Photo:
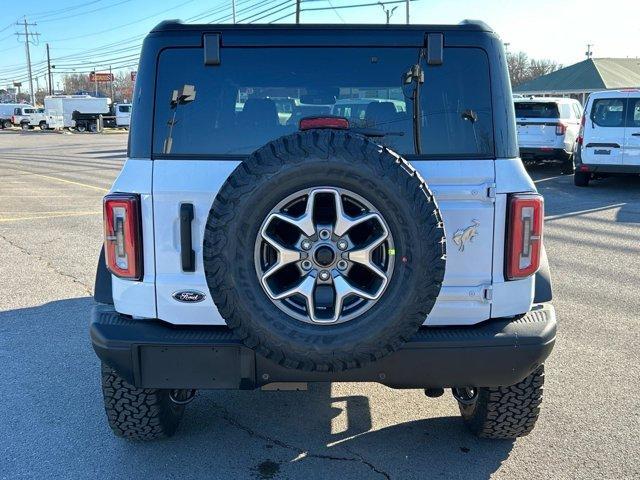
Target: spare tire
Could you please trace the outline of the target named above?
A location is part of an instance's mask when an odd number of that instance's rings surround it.
[[[234,170],[216,196],[207,221],[204,239],[204,264],[208,286],[215,304],[231,329],[251,348],[261,355],[286,367],[312,371],[337,371],[360,367],[396,350],[419,329],[432,309],[439,294],[445,271],[445,240],[441,216],[433,196],[422,178],[410,164],[395,153],[365,137],[353,133],[333,130],[311,130],[280,138],[255,151]]]

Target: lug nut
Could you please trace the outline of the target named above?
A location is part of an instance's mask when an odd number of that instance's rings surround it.
[[[309,250],[312,246],[312,242],[307,239],[303,239],[301,243],[301,247],[305,250]]]
[[[337,242],[337,247],[341,250],[346,250],[348,247],[348,243],[346,240],[342,239]]]
[[[324,240],[327,240],[331,235],[329,231],[329,230],[324,229],[326,230],[321,230],[319,233],[319,237]]]
[[[337,264],[337,268],[342,271],[346,270],[348,266],[347,262],[344,260],[339,260]]]
[[[328,280],[330,278],[330,274],[328,271],[324,270],[319,273],[319,278],[324,281]]]
[[[312,267],[312,263],[308,260],[304,260],[301,264],[302,268],[305,270],[310,270]]]

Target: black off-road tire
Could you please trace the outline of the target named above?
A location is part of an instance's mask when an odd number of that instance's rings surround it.
[[[23,131],[27,131],[31,129],[31,127],[28,122],[25,122],[21,123],[21,128]]]
[[[237,167],[217,194],[206,225],[203,254],[206,277],[213,300],[227,324],[244,343],[261,355],[285,367],[311,371],[339,371],[357,368],[390,354],[415,334],[431,311],[440,291],[445,269],[445,244],[442,220],[433,196],[421,176],[408,162],[393,152],[360,135],[334,130],[309,130],[277,139],[259,149]],[[255,269],[254,250],[259,228],[271,209],[284,198],[302,189],[329,185],[350,190],[371,202],[387,222],[394,240],[395,261],[390,282],[382,296],[370,309],[352,320],[332,325],[316,325],[298,320],[281,311],[267,296],[261,286]]]
[[[48,129],[48,126],[46,122],[45,121],[41,121],[39,124],[39,129],[43,131]]]
[[[528,435],[533,429],[540,412],[540,406],[542,401],[544,377],[544,368],[542,364],[532,373],[519,383],[510,386],[489,388],[479,388],[475,402],[468,404],[459,403],[460,411],[466,425],[471,432],[481,438],[500,439],[511,439]]]
[[[175,432],[184,413],[185,406],[176,404],[169,397],[169,390],[137,388],[129,384],[107,365],[102,364],[102,388],[106,413],[109,425],[117,436],[135,440],[148,441],[172,436]]]
[[[586,187],[588,186],[591,178],[591,174],[587,172],[580,172],[576,171],[574,174],[574,184],[575,186]]]
[[[12,126],[12,124],[10,120],[4,120],[2,123],[2,127],[5,129],[10,129]]]

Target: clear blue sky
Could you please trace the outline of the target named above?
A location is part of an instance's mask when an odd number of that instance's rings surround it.
[[[39,44],[31,48],[35,74],[43,81],[43,61],[46,57],[44,43],[50,42],[52,62],[69,70],[87,71],[91,62],[111,62],[129,71],[140,37],[162,19],[202,17],[202,23],[225,17],[230,22],[231,0],[182,0],[161,2],[157,0],[99,0],[13,1],[5,0],[0,11],[0,87],[4,87],[10,78],[25,76],[25,53],[23,45],[18,43],[14,32],[22,29],[11,24],[26,15],[29,22],[37,22],[34,30],[40,33]],[[411,23],[456,23],[465,18],[481,19],[493,27],[513,51],[524,51],[534,58],[548,58],[567,65],[583,60],[587,42],[592,44],[595,57],[640,57],[640,0],[531,0],[527,1],[471,0],[417,0],[411,3]],[[379,4],[368,7],[319,11],[302,11],[302,23],[382,23],[386,19]],[[294,12],[294,0],[236,0],[239,20],[254,15],[253,20],[258,20],[262,11],[285,9],[258,22],[266,22]],[[377,0],[303,0],[303,9],[373,3]],[[392,23],[403,23],[405,19],[404,4],[399,4],[392,18]],[[290,15],[279,22],[293,22],[294,16]]]

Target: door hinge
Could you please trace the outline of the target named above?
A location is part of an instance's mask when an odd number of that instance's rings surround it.
[[[496,196],[496,185],[494,184],[489,184],[487,190],[487,197],[495,200]]]

